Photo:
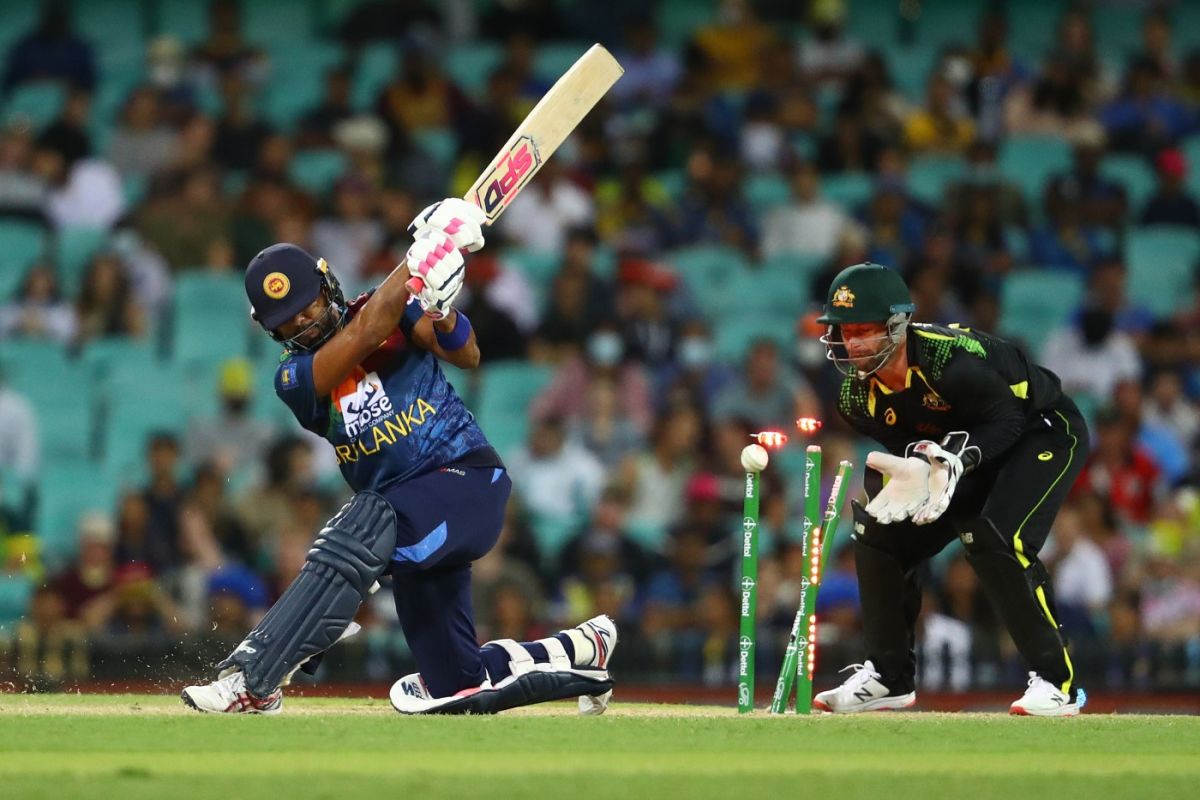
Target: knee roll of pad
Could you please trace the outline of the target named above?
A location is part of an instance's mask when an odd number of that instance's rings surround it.
[[[221,670],[238,669],[244,673],[248,690],[257,697],[266,697],[307,660],[325,651],[342,636],[377,579],[388,565],[396,543],[396,513],[383,497],[373,492],[360,492],[330,520],[315,539],[300,573],[246,639],[217,668]]]

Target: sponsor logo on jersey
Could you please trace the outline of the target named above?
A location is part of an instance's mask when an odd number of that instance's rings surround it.
[[[837,307],[852,308],[855,300],[855,295],[848,286],[843,285],[836,290],[830,305]]]
[[[298,386],[296,364],[289,364],[283,367],[280,376],[280,383],[283,389],[292,389]]]
[[[1050,461],[1053,457],[1053,453],[1050,451],[1044,451],[1039,453],[1037,457],[1039,461]]]
[[[284,298],[290,292],[290,281],[286,275],[281,272],[272,272],[265,277],[263,283],[263,289],[265,293],[269,298],[277,300]]]
[[[892,426],[896,424],[897,420],[897,416],[895,410],[892,408],[888,408],[885,413],[884,420],[887,425]]]
[[[376,372],[366,372],[360,368],[333,392],[332,401],[335,412],[340,412],[342,426],[351,443],[334,445],[339,465],[356,462],[361,456],[375,455],[382,447],[394,445],[400,438],[406,438],[414,429],[426,423],[427,419],[438,411],[424,398],[419,398],[406,409],[397,409],[385,391],[382,381]]]

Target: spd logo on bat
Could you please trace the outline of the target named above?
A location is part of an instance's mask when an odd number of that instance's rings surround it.
[[[532,176],[540,162],[539,154],[531,136],[522,136],[496,164],[492,171],[480,183],[480,187],[476,192],[476,202],[490,220],[497,215],[512,199],[521,188]]]

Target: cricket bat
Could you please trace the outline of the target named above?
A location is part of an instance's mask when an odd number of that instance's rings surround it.
[[[623,73],[623,69],[605,47],[597,43],[585,52],[539,101],[463,197],[481,208],[486,216],[485,224],[492,225],[513,200]],[[414,275],[406,284],[412,294],[416,294],[424,289],[424,280]]]

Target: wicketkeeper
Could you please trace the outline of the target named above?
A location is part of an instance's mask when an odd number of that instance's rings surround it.
[[[897,272],[871,263],[844,269],[831,284],[822,318],[827,355],[844,375],[837,409],[854,429],[886,447],[867,456],[867,505],[853,501],[854,545],[868,659],[840,687],[817,694],[813,705],[825,711],[844,713],[909,707],[915,703],[915,634],[921,596],[917,567],[958,537],[987,596],[1031,670],[1025,694],[1011,705],[1011,714],[1065,717],[1078,714],[1086,698],[1077,686],[1064,632],[1057,622],[1049,575],[1038,557],[1053,522],[1087,456],[1088,436],[1084,420],[1054,374],[1030,361],[1016,346],[980,331],[910,322],[914,308],[907,286]]]
[[[274,714],[282,709],[282,690],[297,669],[313,670],[325,650],[359,629],[352,618],[381,575],[391,574],[396,611],[420,672],[399,679],[389,692],[393,706],[402,713],[488,713],[547,700],[578,697],[581,713],[602,714],[612,695],[608,664],[618,640],[614,623],[603,615],[537,642],[495,641],[478,646],[470,597],[470,564],[496,545],[511,484],[504,465],[439,367],[439,358],[462,368],[475,368],[481,355],[468,318],[452,307],[465,278],[464,252],[481,249],[483,212],[461,199],[447,199],[424,210],[409,228],[415,239],[403,263],[373,291],[347,303],[329,265],[292,244],[276,244],[257,254],[248,267],[244,279],[254,318],[285,350],[275,376],[275,390],[303,427],[326,438],[334,448],[343,476],[356,495],[316,536],[300,574],[245,640],[218,666],[218,680],[182,690],[184,703],[203,712]],[[412,297],[405,281],[419,274],[425,287]]]

